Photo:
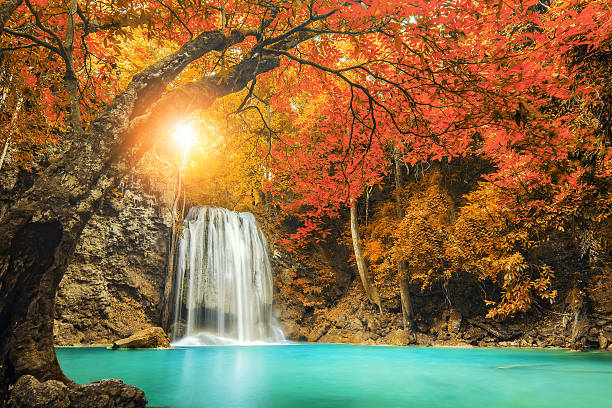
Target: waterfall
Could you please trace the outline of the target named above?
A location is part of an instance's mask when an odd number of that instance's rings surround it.
[[[279,342],[284,340],[284,336],[273,315],[272,304],[273,293],[272,270],[268,254],[266,240],[251,213],[239,213],[220,208],[196,207],[190,209],[184,221],[179,246],[176,274],[176,291],[172,332],[173,344],[184,345],[227,344],[261,342]]]

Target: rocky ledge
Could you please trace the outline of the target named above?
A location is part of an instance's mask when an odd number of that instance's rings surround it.
[[[138,331],[127,338],[115,341],[112,348],[166,348],[170,347],[169,339],[164,331],[161,327],[151,327],[146,329]]]
[[[59,381],[51,380],[40,382],[31,375],[26,375],[19,378],[13,387],[11,393],[11,404],[16,408],[138,408],[146,406],[147,400],[143,391],[133,386],[124,384],[121,380],[112,379],[97,381],[81,386],[75,385],[70,387]]]
[[[385,312],[381,314],[365,299],[360,286],[356,283],[338,303],[329,308],[313,308],[277,292],[277,311],[286,336],[289,340],[328,343],[347,343],[369,345],[405,345],[451,347],[558,347],[581,350],[596,349],[612,351],[612,318],[609,314],[585,313],[579,310],[573,312],[561,313],[550,311],[533,314],[503,324],[477,315],[464,314],[457,310],[449,309],[431,313],[434,317],[417,319],[415,331],[403,331],[401,313]]]

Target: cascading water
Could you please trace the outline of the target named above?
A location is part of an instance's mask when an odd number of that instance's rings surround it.
[[[258,227],[254,216],[250,213],[239,213],[220,208],[194,207],[189,212],[183,223],[183,228],[179,246],[176,279],[175,315],[172,329],[173,345],[233,344],[238,343],[269,342],[279,343],[285,339],[273,315],[272,304],[272,271],[265,237]]]

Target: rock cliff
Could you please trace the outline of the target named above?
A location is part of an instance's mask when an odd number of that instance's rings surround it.
[[[308,278],[308,268],[277,250],[273,250],[276,311],[288,339],[298,341],[370,344],[456,346],[565,347],[579,349],[612,349],[612,312],[608,303],[578,304],[569,297],[554,309],[540,310],[501,324],[482,317],[485,313],[473,300],[478,296],[467,287],[455,288],[464,303],[450,305],[445,293],[418,293],[418,287],[414,289],[418,333],[407,334],[403,331],[399,297],[384,299],[384,313],[380,314],[366,300],[358,280],[353,279],[344,289],[327,290],[318,282]],[[56,304],[55,341],[59,345],[109,344],[147,327],[160,325],[160,304],[165,276],[169,214],[151,189],[137,177],[132,177],[104,201],[98,214],[92,218],[85,231],[61,285]]]
[[[59,345],[109,344],[115,340],[129,336],[136,331],[151,326],[159,326],[159,305],[164,285],[169,227],[169,215],[139,177],[131,177],[103,202],[100,210],[89,222],[62,281],[56,300],[55,342]]]

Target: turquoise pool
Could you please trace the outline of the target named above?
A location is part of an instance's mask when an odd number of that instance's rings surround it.
[[[199,407],[298,408],[339,407],[343,408],[402,407],[426,408],[441,407],[467,408],[572,407],[612,407],[612,354],[599,352],[582,353],[554,350],[414,348],[312,344],[279,346],[202,347],[166,350],[143,350],[115,351],[102,348],[57,348],[57,354],[61,365],[68,376],[81,384],[103,378],[119,378],[144,390],[151,406],[182,408]]]

